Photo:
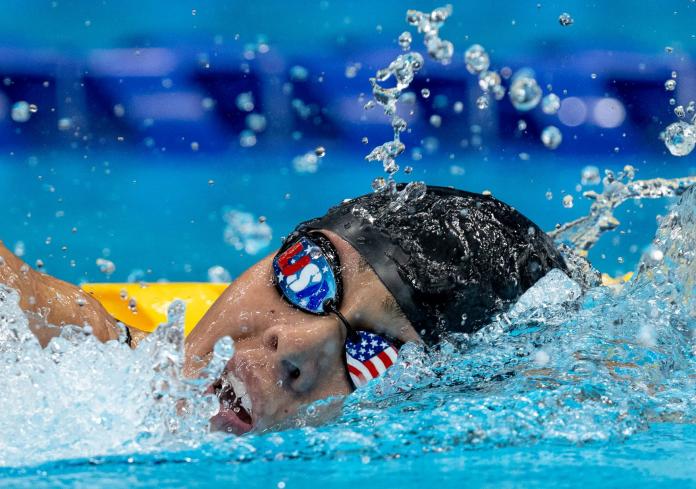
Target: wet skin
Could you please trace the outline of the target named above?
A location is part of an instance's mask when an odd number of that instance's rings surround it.
[[[221,411],[211,420],[213,428],[240,434],[250,430],[281,426],[302,407],[314,401],[349,394],[353,390],[344,364],[346,329],[335,316],[315,316],[294,308],[281,297],[274,284],[271,263],[275,253],[258,262],[232,283],[210,309],[187,338],[185,372],[193,377],[208,361],[216,341],[227,335],[235,341],[235,354],[227,364],[221,380],[231,375],[234,390],[246,390],[248,410],[240,408],[239,404],[226,407],[223,399]],[[421,340],[416,331],[394,305],[391,295],[372,270],[364,265],[358,253],[338,235],[324,231],[336,248],[340,258],[344,290],[340,311],[354,328],[381,334],[402,343]]]
[[[234,340],[235,354],[228,362],[221,378],[208,389],[220,398],[221,410],[211,421],[211,428],[239,434],[254,430],[282,427],[304,406],[318,400],[350,393],[352,388],[345,365],[345,328],[335,316],[315,316],[294,308],[281,297],[273,282],[272,261],[275,251],[247,270],[225,290],[186,339],[185,375],[196,376],[209,360],[216,342],[227,335]],[[28,314],[32,329],[44,347],[66,324],[89,325],[96,337],[103,341],[117,339],[119,334],[117,323],[97,301],[77,287],[31,269],[0,243],[0,281],[20,292],[20,305]],[[343,281],[343,296],[340,311],[354,328],[377,333],[401,343],[421,341],[419,335],[399,310],[385,286],[348,243],[331,231],[323,231],[338,251]],[[131,328],[135,343],[146,334]]]

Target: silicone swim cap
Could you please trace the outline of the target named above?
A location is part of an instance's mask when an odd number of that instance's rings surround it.
[[[429,186],[424,192],[422,184],[405,189],[412,195],[406,200],[384,192],[373,193],[350,200],[330,209],[325,216],[304,222],[297,227],[297,231],[325,229],[336,233],[352,245],[369,264],[396,300],[401,309],[426,342],[435,343],[446,332],[473,332],[488,322],[495,313],[502,311],[552,268],[566,269],[563,259],[550,238],[536,225],[510,206],[492,197],[443,187]],[[404,189],[403,183],[396,188]]]

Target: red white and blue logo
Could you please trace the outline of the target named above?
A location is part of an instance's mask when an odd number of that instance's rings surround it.
[[[293,304],[302,309],[312,313],[321,314],[325,312],[323,306],[325,301],[329,299],[336,299],[337,289],[336,281],[331,265],[319,246],[307,238],[301,237],[298,241],[276,257],[273,262],[273,267],[279,288],[285,297]]]
[[[364,385],[372,379],[376,378],[383,374],[387,369],[395,363],[398,355],[397,349],[385,339],[379,335],[360,330],[357,333],[359,337],[355,341],[348,339],[346,343],[346,357],[347,365],[350,377],[356,388]]]

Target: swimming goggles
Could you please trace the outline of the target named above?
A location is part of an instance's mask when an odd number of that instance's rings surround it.
[[[354,329],[339,310],[342,297],[342,287],[339,258],[337,252],[329,239],[320,232],[296,232],[287,238],[283,246],[273,260],[273,269],[276,285],[282,297],[294,307],[310,314],[317,315],[334,314],[346,328],[345,356],[347,372],[353,385],[357,388],[382,375],[396,360],[398,351],[394,343],[383,336],[366,331]]]

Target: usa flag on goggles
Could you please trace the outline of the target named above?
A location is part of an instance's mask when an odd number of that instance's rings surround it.
[[[335,301],[337,293],[337,286],[332,267],[320,247],[306,237],[302,237],[274,259],[273,266],[279,288],[286,299],[299,308],[314,314],[324,314],[324,302],[330,299]]]
[[[353,340],[349,338],[346,342],[346,361],[348,370],[351,380],[356,388],[364,385],[371,380],[380,376],[390,367],[395,363],[398,355],[397,349],[390,343],[379,335],[360,330],[357,333],[359,337]]]

